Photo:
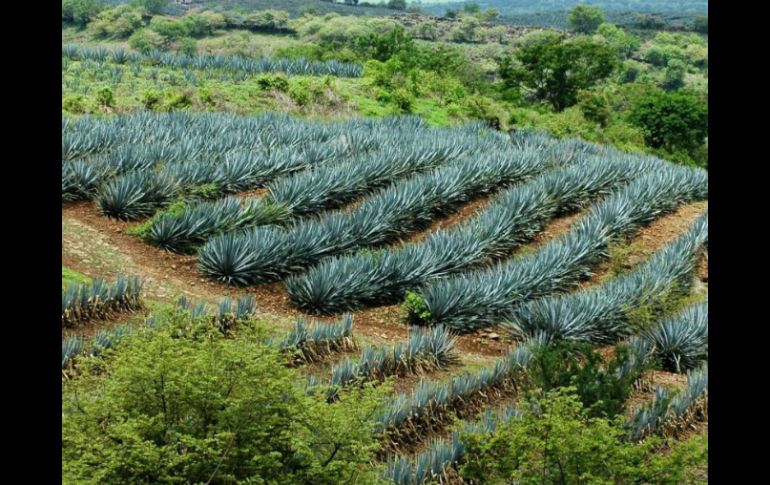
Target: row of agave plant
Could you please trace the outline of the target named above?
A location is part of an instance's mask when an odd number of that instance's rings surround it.
[[[253,187],[273,178],[324,163],[344,159],[355,151],[334,141],[330,143],[275,147],[269,153],[263,147],[252,150],[239,148],[217,153],[200,151],[198,147],[187,145],[160,146],[156,144],[142,145],[122,145],[105,154],[97,155],[84,159],[62,161],[62,201],[89,199],[101,192],[112,190],[121,178],[137,173],[156,172],[156,177],[167,178],[177,183],[168,190],[173,191],[179,185],[206,184],[213,185],[218,193],[228,193]]]
[[[643,384],[642,365],[652,357],[663,358],[662,363],[666,368],[666,362],[681,362],[683,369],[686,362],[690,371],[687,377],[687,385],[681,390],[674,392],[658,387],[653,390],[653,399],[645,405],[637,407],[627,421],[628,439],[638,441],[652,434],[673,435],[707,416],[708,368],[704,362],[708,355],[703,353],[703,326],[707,337],[707,301],[690,306],[673,316],[664,319],[651,330],[634,337],[626,342],[631,350],[628,361],[617,371],[625,375],[636,374],[638,383]],[[454,431],[449,439],[433,440],[425,451],[417,454],[413,459],[401,454],[388,457],[386,470],[383,474],[383,479],[398,485],[420,485],[429,481],[444,480],[465,457],[465,448],[461,439],[462,433],[492,433],[500,424],[508,422],[519,415],[517,406],[509,406],[498,412],[487,409],[480,420],[462,425],[461,429]]]
[[[507,358],[499,360],[494,366],[477,375],[469,374],[455,376],[448,385],[422,381],[410,396],[400,395],[395,397],[380,421],[381,428],[387,432],[389,443],[397,445],[408,443],[417,435],[423,435],[442,425],[458,404],[461,409],[473,404],[474,398],[488,399],[492,393],[511,389],[514,383],[511,377],[526,378],[521,372],[530,363],[533,348],[561,339],[569,339],[605,342],[621,338],[626,332],[614,331],[597,340],[597,332],[581,332],[553,331],[554,328],[571,329],[597,325],[603,328],[615,321],[610,316],[624,323],[623,312],[632,306],[645,303],[659,295],[666,294],[673,287],[686,288],[691,279],[700,250],[707,240],[708,218],[706,213],[700,217],[685,234],[654,254],[646,264],[631,273],[617,278],[603,287],[613,286],[616,292],[626,291],[630,296],[614,315],[591,311],[590,307],[574,307],[574,313],[554,311],[549,314],[543,313],[543,320],[550,315],[550,325],[537,325],[525,332],[518,329],[514,336],[525,339]],[[637,373],[651,355],[655,355],[654,341],[644,337],[635,337],[629,341],[632,359],[618,372]],[[638,298],[632,302],[630,297],[643,293],[647,298]],[[590,293],[599,293],[596,289],[574,294],[575,296]],[[599,303],[594,303],[594,307],[607,308]],[[626,279],[625,285],[617,283]],[[518,322],[528,322],[524,317]]]
[[[135,328],[128,325],[120,325],[108,330],[101,330],[88,342],[81,336],[71,336],[62,340],[62,371],[73,368],[75,357],[84,356],[97,357],[107,350],[113,347],[125,336],[130,334]]]
[[[89,284],[73,283],[62,291],[62,327],[71,327],[95,319],[101,319],[106,318],[117,312],[130,312],[142,308],[141,294],[142,282],[139,278],[119,275],[113,284],[109,284],[102,278],[98,278]]]
[[[696,423],[708,418],[708,365],[705,364],[688,372],[687,377],[687,382],[684,388],[674,392],[662,387],[655,387],[653,399],[647,404],[634,409],[632,418],[630,419],[631,439],[638,441],[652,434],[661,434],[665,436],[675,436],[684,430],[690,428]]]
[[[436,280],[417,291],[407,309],[409,323],[425,325],[443,324],[458,332],[465,332],[500,323],[525,301],[549,295],[567,289],[590,275],[592,267],[607,256],[606,246],[614,239],[630,235],[635,229],[686,202],[707,197],[709,175],[703,170],[667,164],[634,180],[625,187],[594,205],[586,216],[572,226],[567,234],[546,244],[534,253],[517,257],[487,269]]]
[[[353,335],[353,326],[352,315],[344,314],[340,320],[332,323],[316,322],[309,322],[302,317],[297,317],[293,328],[285,337],[267,339],[266,344],[274,345],[286,355],[290,366],[298,366],[320,361],[334,354],[354,351],[358,349],[358,344]],[[253,296],[247,295],[234,301],[227,297],[221,300],[216,312],[212,312],[204,302],[194,302],[183,297],[178,300],[177,307],[189,313],[191,319],[209,318],[224,334],[239,322],[256,314]]]
[[[643,158],[618,154],[612,158],[592,157],[543,174],[525,183],[513,186],[502,193],[484,210],[466,222],[449,231],[437,231],[423,241],[375,253],[363,252],[326,260],[303,275],[286,280],[287,291],[295,305],[304,310],[319,313],[331,313],[373,305],[384,304],[401,300],[407,291],[417,289],[434,279],[471,270],[506,256],[518,245],[529,240],[541,231],[551,218],[580,208],[598,196],[603,195],[641,175],[662,167],[666,162],[657,159]]]
[[[403,455],[390,456],[382,478],[397,485],[417,485],[436,480],[440,481],[465,459],[466,450],[461,438],[461,434],[474,433],[491,434],[501,425],[516,419],[520,414],[517,406],[510,406],[497,412],[488,409],[478,421],[465,424],[459,429],[453,432],[449,439],[432,441],[426,450],[416,455],[413,460]],[[689,373],[686,388],[674,393],[663,388],[656,388],[653,400],[648,404],[637,409],[627,423],[629,431],[628,439],[639,441],[652,434],[673,435],[707,416],[708,368],[705,366]]]
[[[248,117],[225,113],[155,112],[141,111],[128,115],[122,115],[106,119],[87,116],[76,118],[62,116],[62,160],[71,160],[108,152],[124,145],[135,147],[153,146],[155,150],[175,148],[165,156],[173,156],[177,152],[182,159],[239,151],[246,152],[261,150],[270,153],[276,148],[320,144],[338,140],[345,146],[364,151],[414,132],[431,132],[428,126],[420,117],[410,116],[388,117],[376,120],[355,118],[343,121],[319,122],[298,119],[288,115],[270,112]],[[472,124],[467,131],[479,131]]]
[[[261,227],[238,233],[227,233],[209,240],[199,251],[199,268],[205,275],[228,284],[243,285],[275,280],[306,270],[323,258],[363,248],[374,247],[392,242],[425,225],[437,215],[451,211],[459,205],[501,187],[536,175],[552,167],[555,162],[537,150],[527,149],[520,150],[512,149],[506,140],[493,150],[474,156],[466,156],[447,163],[429,172],[400,181],[363,200],[356,208],[348,212],[337,212],[325,214],[316,219],[301,220],[289,230]]]
[[[278,341],[274,341],[282,351],[289,355],[290,365],[302,365],[320,361],[334,354],[354,351],[358,349],[358,342],[354,339],[352,330],[353,324],[352,315],[344,314],[340,320],[332,323],[310,323],[302,317],[297,317],[294,328],[282,339]]]
[[[496,145],[481,140],[474,134],[454,130],[453,137],[438,136],[437,132],[420,134],[431,135],[411,139],[409,143],[397,145],[337,163],[313,164],[311,168],[291,176],[277,179],[267,185],[267,194],[249,206],[247,210],[259,214],[256,218],[244,217],[244,207],[231,200],[195,204],[178,214],[164,216],[156,220],[150,228],[148,238],[152,244],[174,251],[183,251],[202,243],[215,234],[257,225],[271,224],[276,220],[272,215],[277,211],[285,213],[282,221],[317,213],[323,210],[337,208],[354,199],[403,177],[428,170],[465,154],[478,154],[491,149]],[[266,212],[272,217],[261,217]],[[301,155],[297,160],[306,160]]]
[[[487,409],[478,421],[463,424],[461,428],[452,432],[451,436],[448,440],[436,439],[429,444],[427,450],[418,454],[413,462],[405,456],[397,455],[388,459],[387,467],[382,476],[386,481],[400,485],[420,485],[432,480],[439,480],[446,475],[449,466],[456,465],[462,461],[466,451],[460,435],[467,433],[493,433],[501,425],[509,422],[519,416],[519,407],[511,405],[498,410]]]
[[[290,177],[271,187],[271,197],[297,214],[308,213],[339,205],[398,176],[429,168],[447,159],[489,148],[494,142],[489,130],[481,130],[478,125],[449,130],[431,128],[407,118],[404,127],[385,119],[380,126],[370,123],[331,123],[321,127],[293,122],[276,129],[275,118],[260,116],[245,122],[219,116],[202,122],[189,117],[150,117],[138,115],[122,119],[122,123],[107,122],[113,129],[109,134],[130,143],[113,146],[113,140],[104,140],[104,135],[90,136],[104,131],[103,125],[91,122],[63,123],[62,141],[73,133],[81,138],[101,140],[104,151],[98,151],[86,159],[62,160],[62,197],[65,201],[96,197],[98,207],[106,215],[121,219],[136,219],[149,215],[169,203],[181,193],[197,193],[202,185],[208,198],[262,186],[273,179],[311,168],[319,168],[318,172],[296,178]],[[159,244],[164,245],[164,235],[170,237],[169,246],[190,245],[173,241],[176,234],[183,238],[188,227],[176,220],[165,220],[156,232]],[[137,127],[135,118],[157,128],[160,136],[147,133],[144,127]],[[401,142],[380,154],[372,153],[395,138]],[[332,168],[322,166],[348,158],[355,159]],[[136,140],[136,133],[150,137],[141,141]],[[114,133],[118,129],[129,132],[119,136]],[[194,207],[197,215],[206,214]],[[181,133],[180,127],[190,129]]]
[[[372,380],[381,381],[390,376],[403,376],[411,374],[420,374],[450,367],[459,363],[459,356],[455,348],[455,340],[446,329],[439,327],[433,327],[429,329],[415,328],[410,329],[407,341],[397,343],[391,347],[365,347],[357,361],[347,358],[331,369],[331,386],[346,386],[358,381],[367,381]]]
[[[627,335],[633,330],[629,324],[633,310],[639,308],[650,308],[653,312],[661,310],[663,301],[674,296],[687,293],[691,287],[696,266],[708,237],[708,211],[697,218],[688,230],[674,241],[656,252],[645,262],[632,271],[609,280],[601,285],[571,294],[550,296],[528,302],[516,308],[504,319],[503,326],[516,338],[527,338],[533,336],[545,337],[549,340],[576,340],[600,343],[612,342]],[[653,344],[659,340],[652,336]]]
[[[525,371],[532,358],[533,350],[543,342],[535,338],[518,346],[505,357],[497,360],[494,365],[483,369],[477,373],[466,372],[454,376],[448,381],[421,380],[414,390],[409,393],[399,393],[392,397],[385,410],[376,420],[376,428],[384,436],[381,454],[395,451],[418,444],[422,437],[441,430],[457,416],[462,418],[470,416],[497,397],[515,394],[521,379],[525,379]]]
[[[364,71],[360,64],[343,62],[335,60],[325,61],[311,61],[304,58],[290,59],[286,58],[274,59],[268,57],[250,58],[237,55],[230,56],[216,55],[189,55],[153,50],[145,54],[120,48],[112,50],[102,47],[89,47],[81,45],[65,44],[62,48],[62,58],[78,61],[89,60],[102,63],[111,62],[116,64],[139,63],[176,69],[189,69],[211,71],[232,71],[252,75],[269,72],[282,72],[288,75],[351,77],[360,77]]]

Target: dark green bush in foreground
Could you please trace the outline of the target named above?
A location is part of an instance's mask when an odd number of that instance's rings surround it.
[[[466,447],[466,462],[461,468],[461,474],[468,483],[488,485],[518,483],[523,485],[536,484],[680,484],[696,482],[696,474],[705,469],[708,459],[708,434],[698,435],[684,442],[673,444],[666,454],[659,452],[664,443],[660,438],[651,437],[638,444],[627,441],[622,416],[613,420],[589,417],[588,409],[583,407],[573,388],[549,392],[543,397],[529,401],[520,407],[521,416],[501,426],[493,433],[467,433],[461,438]]]
[[[385,390],[352,390],[333,406],[327,405],[324,391],[308,397],[304,386],[297,386],[297,374],[282,365],[276,349],[263,345],[264,331],[241,327],[238,337],[227,340],[201,322],[197,330],[184,327],[189,317],[176,316],[173,330],[144,331],[126,339],[100,366],[107,372],[94,372],[64,386],[62,438],[63,483],[125,484],[130,483],[212,483],[299,484],[376,483],[376,468],[370,465],[376,445],[372,420]]]

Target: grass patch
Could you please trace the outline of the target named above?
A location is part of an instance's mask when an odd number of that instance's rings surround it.
[[[66,288],[72,284],[87,284],[91,282],[91,278],[70,268],[62,266],[62,289]]]

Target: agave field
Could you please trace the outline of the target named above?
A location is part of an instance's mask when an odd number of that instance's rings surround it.
[[[170,261],[189,269],[184,290],[221,297],[219,305],[186,297],[172,303],[173,309],[231,336],[247,318],[269,318],[282,322],[281,332],[264,341],[276,347],[310,394],[324,388],[330,406],[354,386],[399,382],[376,418],[379,463],[388,482],[409,485],[448,480],[465,457],[462,435],[488,433],[519,418],[527,404],[518,400],[537,350],[560,341],[585,342],[597,347],[626,343],[631,356],[618,374],[633,377],[648,395],[645,403],[628,408],[626,440],[639,441],[650,435],[677,436],[708,417],[708,303],[697,275],[708,244],[708,172],[577,140],[556,139],[538,132],[516,131],[506,134],[478,124],[449,128],[431,127],[416,117],[316,122],[272,114],[249,117],[218,113],[140,113],[103,118],[62,118],[62,213],[74,217],[87,210],[91,221],[108,221],[113,234],[101,233],[139,261],[156,261],[155,276]],[[184,69],[360,75],[360,67],[257,60],[134,54],[63,47],[63,57],[81,62],[168,65]],[[72,285],[62,292],[62,324],[67,327],[141,308],[141,279],[121,277],[111,284]],[[698,210],[625,271],[608,272],[615,245],[628,245],[643,231],[687,208]],[[71,336],[62,340],[62,371],[73,369],[81,358],[96,358],[135,330],[123,324],[89,337]],[[687,380],[680,390],[644,384],[643,372],[651,361]],[[478,341],[494,330],[493,345],[480,351]],[[568,221],[561,232],[549,233],[550,224]],[[158,325],[151,315],[145,324]]]
[[[266,57],[255,59],[239,56],[205,55],[193,55],[175,54],[158,50],[154,50],[145,54],[120,48],[112,50],[102,47],[93,48],[71,44],[62,46],[62,60],[89,62],[98,65],[109,63],[120,66],[131,65],[161,66],[179,70],[204,72],[204,77],[210,78],[221,73],[230,74],[236,80],[267,72],[282,72],[288,75],[302,75],[348,77],[361,77],[363,70],[361,65],[333,60],[324,62],[312,61],[303,58],[295,59],[273,59]],[[119,76],[113,69],[110,76]]]

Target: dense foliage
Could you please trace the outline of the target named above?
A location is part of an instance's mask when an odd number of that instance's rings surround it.
[[[565,36],[554,34],[545,34],[535,38],[531,38],[518,49],[511,58],[501,60],[500,75],[509,87],[518,87],[531,92],[539,99],[550,103],[556,110],[560,111],[576,103],[579,90],[589,88],[612,73],[616,66],[616,54],[611,48],[586,38],[578,38],[567,40]]]
[[[142,332],[124,339],[107,362],[110,372],[103,375],[84,376],[63,388],[63,435],[62,450],[64,481],[83,483],[174,483],[185,482],[291,484],[301,483],[330,484],[353,480],[357,483],[374,483],[376,469],[369,464],[376,446],[372,419],[380,405],[382,391],[354,390],[339,397],[341,402],[332,408],[319,396],[310,396],[294,382],[293,372],[282,365],[276,348],[262,344],[262,331],[241,329],[237,338],[225,339],[209,333],[196,338],[174,338],[173,327],[187,324],[172,317],[168,328]]]
[[[625,426],[622,418],[611,419],[591,416],[575,395],[566,390],[556,390],[536,399],[527,400],[520,408],[520,415],[501,425],[492,433],[466,433],[463,437],[466,463],[460,468],[463,478],[477,484],[528,483],[561,484],[566,483],[619,483],[670,484],[687,483],[695,478],[693,466],[704,466],[707,462],[708,439],[706,434],[673,446],[669,453],[664,455],[657,452],[662,443],[660,439],[650,438],[641,443],[631,443],[625,440]]]

